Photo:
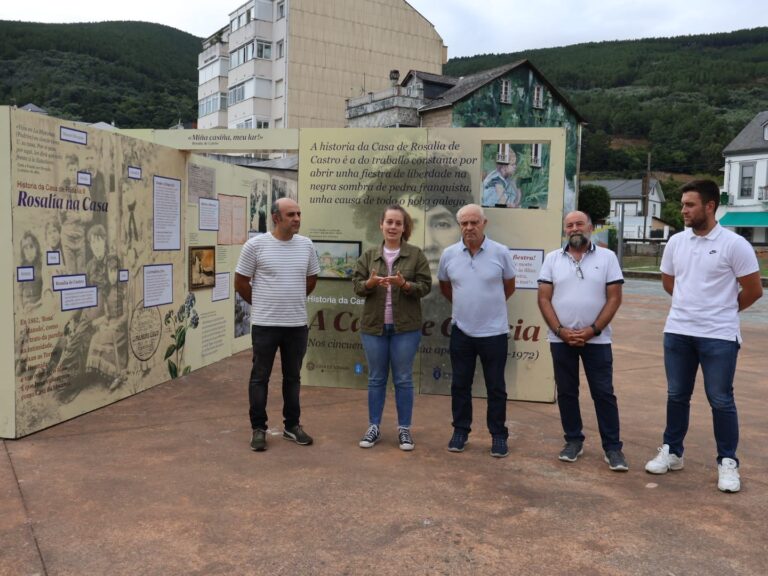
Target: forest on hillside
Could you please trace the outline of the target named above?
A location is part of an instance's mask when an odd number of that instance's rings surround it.
[[[654,170],[676,173],[717,175],[723,165],[722,150],[758,111],[768,109],[768,27],[728,33],[641,40],[589,43],[508,54],[487,54],[448,60],[444,74],[463,75],[528,58],[583,116],[587,123],[582,146],[581,171],[635,176],[644,171],[650,151]],[[37,104],[59,117],[90,122],[113,121],[121,128],[167,128],[178,121],[191,122],[197,118],[197,58],[201,48],[201,39],[167,26],[140,22],[114,22],[71,24],[46,24],[0,21],[0,104]]]
[[[529,59],[571,103],[587,121],[582,150],[581,170],[587,172],[612,172],[629,176],[645,171],[648,151],[652,156],[652,169],[666,172],[717,174],[723,165],[722,150],[759,111],[768,109],[768,27],[734,32],[669,38],[592,43],[506,54],[489,54],[452,59],[444,67],[444,74],[464,75],[521,59]]]
[[[62,24],[48,24],[0,21],[0,104],[21,106],[32,102],[58,117],[89,122],[113,122],[121,128],[167,128],[180,120],[189,122],[197,119],[197,56],[201,49],[201,39],[171,27],[143,22],[117,22]]]

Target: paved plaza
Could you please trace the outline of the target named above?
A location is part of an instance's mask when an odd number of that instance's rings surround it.
[[[656,477],[644,472],[643,466],[660,445],[665,416],[666,387],[662,359],[661,332],[670,301],[656,281],[628,280],[614,326],[615,381],[629,473],[612,473],[603,461],[592,404],[583,382],[582,407],[587,437],[584,455],[573,465],[557,460],[563,437],[555,404],[509,403],[510,457],[499,459],[489,457],[490,439],[484,428],[485,401],[475,400],[475,430],[464,454],[445,450],[451,434],[449,397],[417,395],[414,416],[415,451],[406,454],[397,448],[393,397],[388,398],[381,443],[366,451],[356,445],[367,424],[365,390],[304,388],[302,421],[316,444],[305,448],[282,439],[277,428],[270,431],[266,453],[250,452],[246,389],[251,356],[246,352],[107,407],[20,440],[3,442],[0,454],[0,575],[475,575],[765,575],[768,571],[768,296],[741,316],[744,340],[735,385],[741,428],[742,491],[736,495],[719,493],[710,410],[698,380],[683,470]],[[273,386],[269,408],[272,427],[281,423],[279,386]]]

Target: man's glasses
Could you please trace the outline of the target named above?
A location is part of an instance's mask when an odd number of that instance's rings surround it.
[[[579,278],[579,279],[583,280],[584,276],[582,270],[580,266],[580,261],[574,260],[575,265],[576,269],[576,273]]]

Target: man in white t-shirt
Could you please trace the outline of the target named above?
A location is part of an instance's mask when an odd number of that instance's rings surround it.
[[[747,308],[763,295],[758,262],[752,247],[744,238],[720,226],[715,218],[720,196],[719,188],[715,182],[708,180],[697,180],[682,186],[682,213],[686,230],[673,236],[666,246],[661,265],[663,287],[673,298],[664,330],[664,357],[668,391],[666,422],[662,445],[656,457],[646,464],[646,471],[657,475],[683,468],[683,442],[688,429],[690,406],[697,370],[701,366],[707,398],[712,410],[714,433],[717,447],[718,487],[722,492],[738,492],[740,488],[739,464],[736,454],[739,433],[737,413],[733,391],[733,382],[741,339],[738,312]]]
[[[610,322],[621,304],[623,276],[614,252],[591,243],[592,221],[584,212],[574,211],[564,218],[564,231],[568,241],[564,247],[549,253],[544,260],[539,276],[538,302],[541,313],[549,328],[548,334],[557,390],[558,405],[566,443],[559,455],[560,461],[575,462],[583,452],[584,437],[579,401],[579,360],[581,360],[594,404],[605,458],[611,470],[619,472],[628,471],[628,466],[622,451],[618,406],[613,386],[613,364]]]
[[[250,419],[252,431],[251,450],[264,452],[266,445],[267,415],[266,411],[268,383],[277,349],[281,356],[284,429],[283,437],[302,445],[311,445],[313,441],[300,424],[300,372],[308,337],[306,297],[315,287],[319,270],[317,255],[310,239],[298,234],[301,217],[300,205],[288,198],[281,198],[272,205],[273,232],[250,238],[243,247],[235,272],[235,288],[239,295],[251,305],[251,330],[253,349],[253,364],[249,384]]]

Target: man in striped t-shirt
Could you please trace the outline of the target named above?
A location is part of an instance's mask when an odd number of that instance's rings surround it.
[[[251,450],[263,452],[266,448],[267,415],[266,410],[268,384],[276,352],[280,350],[283,379],[282,383],[284,428],[283,437],[302,445],[312,444],[312,439],[300,426],[300,372],[308,337],[306,297],[315,287],[319,270],[317,255],[310,239],[299,234],[301,212],[298,203],[288,198],[281,198],[272,205],[271,212],[274,231],[249,239],[243,247],[236,269],[235,288],[239,295],[251,305],[251,322],[253,353],[253,364],[249,384],[250,417],[252,430]]]

